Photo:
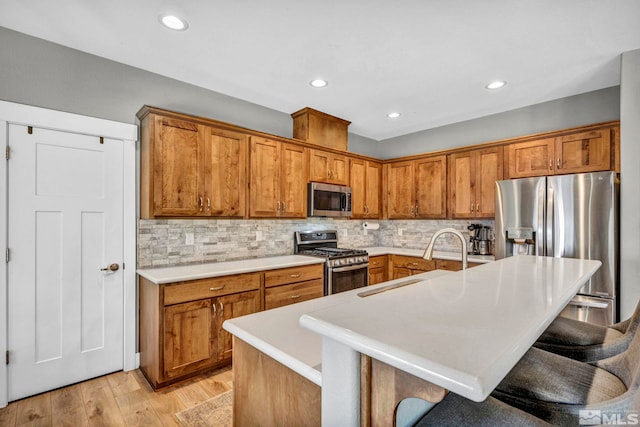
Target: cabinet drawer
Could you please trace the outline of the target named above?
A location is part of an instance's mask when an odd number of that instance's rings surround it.
[[[256,290],[260,288],[261,273],[244,274],[227,276],[174,283],[175,284],[165,285],[164,292],[164,306],[178,303],[208,298],[251,290]]]
[[[369,267],[370,269],[382,267],[386,267],[387,263],[387,256],[385,255],[381,255],[379,256],[375,256],[369,257]]]
[[[393,255],[392,258],[392,262],[394,267],[398,267],[426,271],[430,271],[435,269],[435,260],[426,260],[422,258],[416,257]]]
[[[308,300],[324,296],[324,281],[322,278],[312,280],[269,288],[265,290],[265,309],[270,309]]]
[[[265,271],[265,287],[270,287],[316,279],[323,279],[324,273],[324,264],[314,264],[312,265],[295,267]]]

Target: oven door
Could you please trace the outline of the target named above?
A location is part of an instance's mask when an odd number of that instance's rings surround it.
[[[328,271],[325,289],[325,295],[333,294],[359,288],[364,287],[368,285],[368,263],[363,263],[361,264],[329,268]]]

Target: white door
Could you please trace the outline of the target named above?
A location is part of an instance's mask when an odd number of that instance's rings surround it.
[[[123,142],[79,134],[34,128],[31,134],[26,126],[9,125],[8,200],[8,345],[10,361],[8,368],[8,396],[10,401],[111,372],[123,369],[123,172]],[[116,263],[118,269],[114,271],[102,269]]]

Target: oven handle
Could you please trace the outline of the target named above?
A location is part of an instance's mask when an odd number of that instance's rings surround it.
[[[369,264],[367,263],[364,263],[360,264],[349,266],[334,268],[330,268],[331,272],[335,272],[337,273],[341,272],[345,272],[364,268],[369,266]]]

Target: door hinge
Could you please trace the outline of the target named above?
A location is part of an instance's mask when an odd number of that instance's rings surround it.
[[[28,134],[33,134],[33,128],[32,126],[28,126],[27,129]]]
[[[9,160],[10,158],[10,147],[8,144],[6,147],[5,153],[6,151],[6,160]]]
[[[7,264],[10,260],[10,251],[8,247],[6,250],[6,262]]]
[[[6,353],[6,365],[10,364],[9,363],[9,350],[7,350]]]

